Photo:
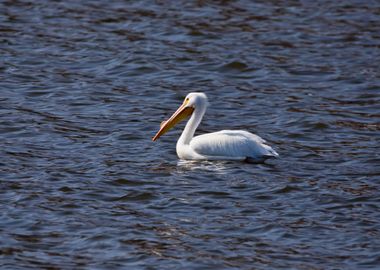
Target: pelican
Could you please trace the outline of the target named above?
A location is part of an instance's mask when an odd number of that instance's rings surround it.
[[[269,158],[279,156],[277,152],[267,145],[265,140],[258,136],[247,131],[241,130],[225,130],[201,135],[194,137],[194,134],[202,119],[209,103],[206,94],[199,92],[194,92],[187,95],[183,103],[171,117],[167,121],[163,121],[159,130],[151,140],[155,141],[178,123],[190,116],[191,116],[184,129],[176,145],[176,151],[179,158],[187,160],[244,160],[256,162],[262,162]]]

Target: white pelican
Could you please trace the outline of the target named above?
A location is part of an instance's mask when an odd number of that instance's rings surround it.
[[[207,97],[204,93],[194,92],[187,95],[183,103],[171,117],[166,121],[162,122],[160,129],[152,140],[154,141],[182,120],[191,115],[190,119],[186,125],[176,145],[176,150],[178,157],[182,159],[199,160],[245,160],[257,162],[262,162],[268,158],[273,157],[278,157],[278,153],[269,146],[264,143],[267,142],[260,137],[249,132],[241,130],[224,130],[217,132],[205,134],[199,136],[193,137],[195,132],[205,113],[208,103]]]

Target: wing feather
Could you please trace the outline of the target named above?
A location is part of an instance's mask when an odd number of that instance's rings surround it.
[[[197,153],[203,156],[212,157],[224,157],[247,158],[259,158],[265,156],[278,156],[278,154],[269,146],[265,144],[265,140],[258,136],[249,132],[245,131],[224,130],[218,132],[210,133],[194,137],[189,146]]]

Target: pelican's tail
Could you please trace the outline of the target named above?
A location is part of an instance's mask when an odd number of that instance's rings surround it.
[[[267,150],[267,154],[266,152],[263,156],[267,156],[268,158],[271,157],[278,158],[279,156],[279,154],[271,147],[265,144],[263,144],[264,148]]]

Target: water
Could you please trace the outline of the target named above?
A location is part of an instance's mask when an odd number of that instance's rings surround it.
[[[380,263],[380,203],[379,198],[380,90],[380,5],[378,1],[209,1],[0,1],[0,142],[0,268],[9,269],[377,269]],[[267,139],[281,157],[266,164],[255,165],[238,162],[179,162],[174,147],[183,126],[178,127],[153,143],[150,138],[157,132],[160,123],[178,107],[187,92],[200,91],[207,93],[211,104],[197,134],[225,129],[246,129]]]

